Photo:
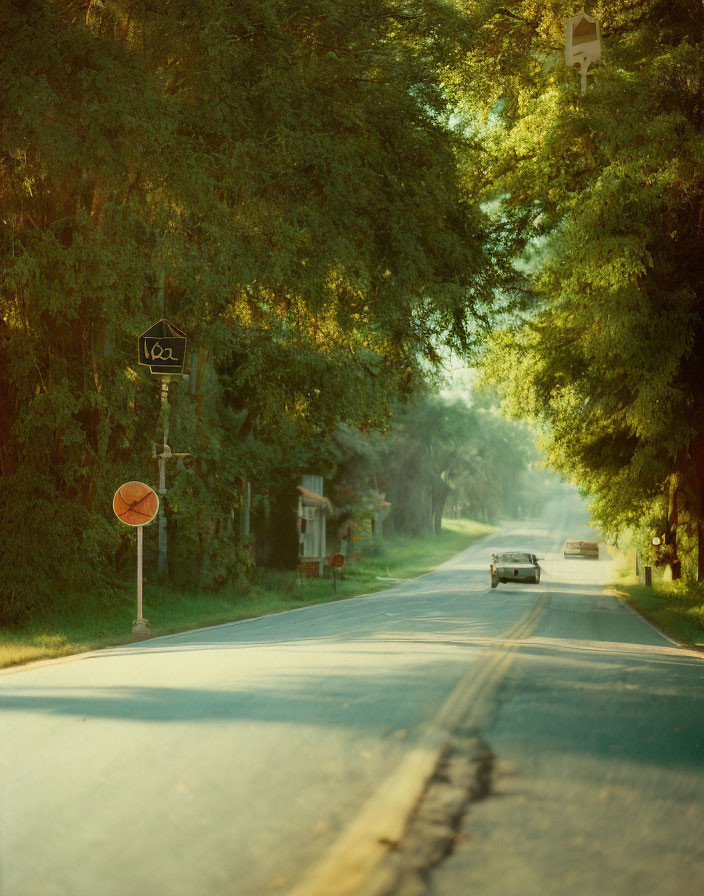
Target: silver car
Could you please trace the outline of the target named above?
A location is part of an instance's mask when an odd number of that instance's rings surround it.
[[[492,562],[490,566],[491,574],[491,587],[496,588],[499,583],[522,583],[539,584],[541,569],[537,557],[532,553],[516,551],[492,554]]]

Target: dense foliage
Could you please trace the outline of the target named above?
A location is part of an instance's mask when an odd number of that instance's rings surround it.
[[[115,486],[126,479],[157,480],[154,445],[163,439],[157,382],[136,363],[136,336],[163,315],[189,335],[188,377],[170,386],[170,445],[191,458],[168,462],[171,575],[218,586],[246,568],[252,558],[236,524],[248,481],[254,489],[253,519],[268,539],[288,526],[290,497],[302,472],[329,473],[354,505],[390,500],[394,525],[418,532],[438,525],[448,501],[493,517],[507,510],[500,483],[531,462],[489,408],[458,407],[427,397],[426,382],[445,345],[465,355],[477,347],[488,324],[501,323],[485,354],[486,375],[503,387],[509,409],[543,423],[550,461],[591,495],[599,522],[611,534],[634,528],[644,546],[655,533],[666,535],[659,561],[678,569],[683,544],[699,539],[699,577],[704,577],[704,375],[701,362],[704,204],[704,7],[686,0],[611,0],[587,5],[601,22],[604,51],[582,98],[578,73],[564,66],[562,20],[577,11],[567,0],[241,0],[4,0],[0,6],[0,403],[0,618],[7,622],[77,586],[104,590],[124,560],[130,537],[109,512]]]
[[[525,427],[501,417],[490,402],[473,395],[473,401],[427,393],[396,413],[388,433],[362,433],[351,427],[341,426],[332,439],[331,491],[338,524],[347,519],[371,519],[383,524],[386,531],[417,536],[432,531],[441,532],[443,515],[455,515],[496,523],[502,516],[519,517],[538,513],[545,498],[545,473],[540,467],[532,433]]]
[[[580,96],[578,71],[565,68],[562,19],[577,13],[577,5],[559,0],[496,3],[479,0],[468,5],[476,17],[477,45],[469,57],[462,86],[471,130],[485,149],[480,188],[514,238],[507,251],[530,274],[534,296],[533,312],[496,335],[486,363],[491,377],[505,386],[509,406],[519,415],[528,414],[546,424],[546,443],[552,463],[593,496],[596,518],[612,535],[634,528],[644,549],[654,535],[666,535],[658,560],[679,569],[678,530],[699,536],[699,577],[704,576],[704,374],[701,345],[704,334],[704,265],[702,251],[704,204],[704,6],[685,0],[605,0],[587,6],[601,22],[604,58],[590,71],[587,96]]]
[[[158,384],[136,362],[136,336],[163,315],[189,334],[189,379],[171,386],[170,444],[193,455],[190,470],[169,461],[168,520],[176,552],[201,582],[222,583],[247,560],[233,521],[245,479],[273,503],[304,470],[315,469],[323,443],[340,423],[368,428],[386,421],[391,402],[414,395],[442,341],[464,351],[473,344],[490,307],[495,282],[509,282],[485,248],[501,237],[472,203],[456,163],[468,140],[453,126],[448,83],[472,42],[461,4],[444,0],[240,0],[3,0],[0,10],[0,377],[0,618],[11,621],[36,603],[59,599],[66,588],[105,586],[124,555],[129,535],[111,516],[114,487],[128,479],[157,480],[153,443],[160,440]]]

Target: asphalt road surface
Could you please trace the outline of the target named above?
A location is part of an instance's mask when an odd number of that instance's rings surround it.
[[[603,589],[610,577],[610,561],[563,560],[563,540],[588,536],[586,513],[575,495],[566,494],[549,505],[543,519],[509,525],[429,575],[376,595],[189,633],[0,674],[0,895],[5,896],[139,896],[158,893],[167,896],[351,893],[379,854],[396,841],[450,730],[468,725],[495,755],[492,795],[469,806],[453,854],[421,879],[432,894],[655,894],[696,892],[704,882],[704,663],[699,655],[676,647]],[[489,553],[496,547],[526,548],[545,558],[541,585],[489,587]]]

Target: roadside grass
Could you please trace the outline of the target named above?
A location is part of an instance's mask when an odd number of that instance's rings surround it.
[[[301,579],[295,571],[258,570],[254,583],[214,593],[194,590],[182,591],[144,581],[144,616],[149,619],[153,636],[165,635],[381,591],[402,581],[428,572],[491,532],[495,527],[468,520],[444,520],[442,534],[415,538],[400,537],[385,541],[377,551],[367,550],[345,567],[343,579],[338,576],[334,593],[332,578]],[[127,588],[118,594],[98,596],[91,602],[68,595],[59,609],[36,615],[23,626],[12,630],[0,630],[0,668],[69,655],[132,642],[131,627],[136,614],[136,588]]]
[[[633,562],[626,569],[624,557],[624,566],[617,572],[618,577],[614,584],[617,593],[622,597],[639,613],[661,631],[677,642],[685,646],[701,649],[704,645],[704,583],[693,583],[682,580],[674,581],[664,581],[660,570],[653,568],[652,586],[645,586],[632,571]]]

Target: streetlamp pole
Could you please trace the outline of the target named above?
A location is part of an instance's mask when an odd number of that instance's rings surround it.
[[[162,319],[140,335],[138,342],[138,352],[139,364],[150,367],[150,372],[160,378],[160,414],[163,431],[163,444],[159,452],[157,444],[153,444],[153,451],[158,460],[159,472],[159,494],[162,498],[158,526],[158,569],[160,574],[165,574],[168,569],[167,523],[163,499],[167,492],[166,483],[166,460],[173,455],[168,444],[169,428],[169,408],[168,395],[170,382],[173,376],[182,376],[185,362],[187,341],[186,334],[166,320]]]

